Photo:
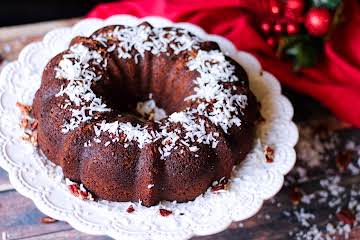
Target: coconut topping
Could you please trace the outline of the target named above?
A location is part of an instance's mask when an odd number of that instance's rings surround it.
[[[201,76],[194,80],[197,86],[194,88],[195,94],[186,98],[195,101],[201,99],[207,102],[201,108],[206,108],[212,102],[212,109],[210,112],[206,111],[199,111],[200,114],[205,116],[214,124],[221,127],[226,134],[228,130],[232,125],[240,126],[241,120],[237,117],[240,113],[238,109],[244,108],[247,103],[247,99],[246,95],[241,95],[233,94],[230,90],[225,88],[221,83],[238,81],[238,79],[234,73],[235,67],[228,62],[220,51],[216,50],[207,52],[202,50],[200,50],[195,58],[190,60],[187,64],[189,70],[194,71],[195,69]]]
[[[92,119],[92,116],[97,112],[101,112],[110,111],[102,101],[101,97],[96,96],[91,87],[94,81],[101,79],[101,75],[96,74],[95,66],[102,64],[104,62],[102,57],[97,51],[92,51],[88,48],[82,45],[75,45],[70,48],[68,54],[63,55],[63,58],[56,69],[56,78],[65,79],[69,82],[66,86],[62,86],[60,90],[56,95],[56,97],[67,95],[69,103],[75,107],[70,110],[72,114],[70,121],[63,124],[62,132],[66,133],[77,128],[81,123]],[[67,104],[62,106],[65,108],[69,105]]]
[[[157,107],[153,99],[137,104],[137,110],[142,116],[154,121],[158,124],[158,130],[149,130],[147,126],[135,125],[129,122],[125,123],[117,121],[112,122],[102,121],[93,125],[95,136],[92,140],[96,143],[102,144],[106,147],[117,142],[123,143],[126,148],[131,142],[136,143],[139,148],[143,148],[147,144],[159,140],[160,144],[159,151],[163,160],[171,154],[172,150],[187,148],[194,153],[200,149],[198,144],[206,144],[216,149],[220,133],[209,128],[211,123],[220,127],[226,134],[233,125],[239,127],[241,123],[242,110],[247,106],[247,97],[236,92],[237,88],[233,83],[239,81],[235,74],[235,66],[230,63],[222,52],[218,50],[205,51],[200,49],[200,39],[185,30],[173,28],[163,29],[142,25],[134,27],[116,27],[113,31],[96,35],[92,38],[98,41],[106,48],[106,52],[115,52],[120,59],[133,59],[136,64],[149,52],[154,55],[165,54],[177,55],[184,52],[191,52],[187,58],[186,65],[189,71],[195,71],[199,74],[195,81],[194,94],[185,98],[184,101],[192,101],[196,107],[188,108],[180,112],[175,112],[167,117],[165,111]],[[56,97],[66,97],[61,107],[71,112],[71,118],[63,124],[62,132],[65,134],[94,118],[94,114],[111,111],[99,96],[95,94],[91,88],[94,83],[102,80],[102,73],[107,66],[106,58],[96,51],[81,44],[70,46],[68,53],[64,55],[56,70],[56,78],[67,80],[67,84],[62,86]],[[101,141],[101,136],[104,132],[111,137],[111,141]],[[87,141],[83,146],[87,147],[91,146],[91,141]]]
[[[138,102],[137,104],[136,111],[144,118],[148,120],[159,121],[167,116],[167,115],[164,109],[160,108],[157,106],[155,101],[150,97],[150,99],[144,102]]]

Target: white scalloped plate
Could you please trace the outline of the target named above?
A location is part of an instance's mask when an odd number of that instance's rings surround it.
[[[259,62],[249,53],[238,51],[231,42],[222,37],[208,34],[198,27],[188,23],[175,23],[159,17],[148,17],[141,19],[127,15],[116,15],[105,20],[93,19],[83,20],[71,28],[56,29],[46,34],[42,42],[33,43],[24,48],[20,54],[18,60],[7,65],[0,74],[0,166],[9,172],[10,180],[14,187],[22,194],[32,199],[38,208],[44,213],[57,219],[67,221],[76,229],[91,234],[108,235],[117,239],[188,239],[195,235],[207,235],[219,232],[227,228],[232,222],[246,219],[252,216],[261,208],[263,201],[275,195],[282,187],[284,176],[293,168],[295,161],[294,147],[298,138],[298,131],[291,119],[293,115],[292,105],[281,93],[281,88],[277,79],[269,73],[262,70]],[[31,104],[35,93],[39,86],[42,72],[45,65],[54,55],[67,48],[71,38],[77,35],[88,35],[102,26],[114,24],[136,25],[145,20],[158,27],[173,26],[185,28],[202,38],[217,42],[225,53],[233,58],[243,66],[249,75],[251,87],[262,106],[261,113],[267,120],[258,127],[257,132],[259,140],[244,162],[234,170],[230,190],[216,194],[208,192],[191,202],[179,204],[179,203],[164,202],[157,206],[147,208],[135,203],[135,212],[130,214],[125,211],[131,203],[116,203],[104,201],[94,202],[80,200],[71,195],[64,183],[61,169],[51,163],[29,143],[20,140],[23,131],[19,128],[20,112],[15,106],[16,102]],[[274,163],[266,163],[261,144],[271,145],[275,150]],[[167,217],[162,217],[157,210],[161,207],[172,210],[173,214]]]

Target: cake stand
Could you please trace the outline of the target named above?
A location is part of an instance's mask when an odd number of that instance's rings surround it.
[[[148,17],[140,19],[129,15],[116,15],[105,20],[95,19],[86,19],[69,28],[60,28],[47,33],[42,41],[29,44],[22,50],[17,61],[8,64],[0,74],[0,166],[8,171],[11,183],[19,193],[31,199],[42,212],[56,219],[66,221],[75,228],[88,234],[107,235],[117,239],[147,239],[151,240],[168,239],[184,240],[194,236],[213,234],[224,230],[234,221],[239,221],[249,218],[259,211],[264,201],[275,195],[282,187],[285,175],[293,168],[296,158],[294,148],[298,138],[298,131],[292,120],[293,108],[287,98],[282,95],[279,82],[272,74],[262,69],[258,60],[251,54],[237,50],[231,42],[222,37],[205,33],[200,27],[187,23],[174,23],[161,17]],[[99,28],[113,24],[136,25],[146,20],[155,27],[175,26],[186,29],[203,39],[217,42],[223,51],[244,67],[250,79],[250,87],[261,103],[261,114],[266,120],[257,127],[257,138],[252,150],[241,164],[234,169],[228,190],[217,193],[208,191],[194,200],[186,203],[162,202],[158,205],[148,208],[136,203],[119,203],[104,201],[84,201],[73,196],[64,181],[61,168],[54,165],[33,145],[21,139],[23,132],[19,125],[21,114],[16,106],[16,102],[31,104],[35,93],[40,85],[42,72],[46,64],[53,56],[66,49],[71,39],[79,35],[87,36]],[[270,146],[274,151],[274,157],[272,162],[265,161],[264,146]],[[165,217],[158,213],[161,208],[173,211],[170,215]],[[129,214],[126,210],[132,204],[135,211]]]

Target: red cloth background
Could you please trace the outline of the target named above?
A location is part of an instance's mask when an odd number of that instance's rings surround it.
[[[239,49],[251,52],[259,59],[264,69],[274,74],[283,84],[303,93],[310,95],[321,102],[340,118],[360,128],[360,3],[355,0],[345,0],[345,22],[337,28],[330,40],[325,43],[324,54],[320,63],[313,67],[304,69],[300,73],[294,74],[291,63],[285,62],[278,59],[254,26],[255,13],[262,14],[265,0],[254,1],[250,0],[127,0],[117,2],[101,4],[96,7],[89,13],[87,17],[106,18],[115,14],[128,14],[140,17],[149,16],[162,16],[176,22],[189,22],[198,25],[210,33],[218,34],[226,37],[234,43]]]

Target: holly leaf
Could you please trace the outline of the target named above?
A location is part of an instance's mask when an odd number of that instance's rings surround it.
[[[319,55],[320,55],[321,47],[317,46],[319,44],[314,44],[313,41],[299,41],[294,44],[293,45],[288,47],[285,52],[288,56],[292,57],[294,61],[294,71],[298,71],[303,67],[307,67],[312,66],[317,63]]]
[[[329,9],[334,9],[343,1],[341,0],[311,0],[313,6],[318,7],[325,7]]]
[[[303,41],[306,37],[306,36],[302,34],[297,34],[299,35],[285,36],[280,37],[279,42],[277,49],[277,56],[281,57],[285,55],[284,54],[286,55],[286,50],[294,45],[298,42]]]

